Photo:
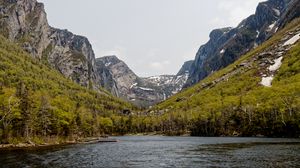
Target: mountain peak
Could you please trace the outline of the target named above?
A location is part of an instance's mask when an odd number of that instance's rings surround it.
[[[200,47],[196,55],[194,63],[192,65],[189,78],[185,87],[190,86],[198,82],[215,71],[225,67],[235,61],[242,55],[261,44],[268,39],[287,23],[296,17],[300,16],[300,0],[267,0],[269,1],[262,2],[258,5],[255,13],[242,21],[236,28],[225,28],[213,30],[210,34],[210,40],[205,44]]]
[[[186,74],[190,72],[191,67],[193,63],[193,60],[188,61],[184,62],[184,63],[181,68],[177,74],[177,76]]]
[[[213,32],[212,30],[209,36],[211,39],[217,40],[219,38],[225,33],[229,32],[232,28],[231,27],[228,27],[224,28],[214,29]]]

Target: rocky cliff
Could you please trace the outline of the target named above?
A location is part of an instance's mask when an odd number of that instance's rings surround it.
[[[258,6],[255,13],[244,20],[235,28],[225,28],[213,30],[210,34],[210,40],[199,48],[194,61],[191,66],[189,79],[185,85],[187,87],[192,85],[203,79],[215,71],[227,66],[235,61],[242,55],[264,42],[287,23],[299,15],[300,7],[299,9],[300,0],[270,0],[265,2],[261,2]]]
[[[99,80],[95,72],[95,56],[92,47],[87,38],[75,35],[67,30],[60,30],[49,26],[43,4],[39,3],[35,0],[0,0],[0,33],[5,36],[10,40],[18,44],[31,54],[36,58],[53,67],[67,77],[80,84],[86,87],[95,88]]]
[[[106,57],[96,58],[97,75],[101,77],[101,85],[115,95],[122,98],[132,102],[137,105],[145,107],[149,106],[164,100],[169,97],[181,90],[187,79],[189,71],[189,63],[182,67],[182,72],[177,75],[164,75],[148,77],[143,78],[136,75],[124,62],[120,60],[115,56],[104,56]]]
[[[43,4],[33,0],[0,0],[0,33],[11,41],[16,43],[35,58],[48,65],[54,68],[68,78],[81,85],[86,87],[95,89],[101,86],[109,91],[114,95],[124,99],[129,100],[139,105],[147,106],[159,102],[176,93],[181,89],[187,78],[187,66],[185,66],[183,72],[175,76],[168,75],[164,75],[156,77],[142,78],[138,77],[125,63],[114,56],[102,57],[96,61],[94,53],[91,45],[87,38],[81,36],[75,35],[67,30],[62,30],[51,27],[48,23],[46,13]]]

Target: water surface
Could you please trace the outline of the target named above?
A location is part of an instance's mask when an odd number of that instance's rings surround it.
[[[120,167],[129,168],[156,168],[160,167],[167,168],[182,167],[186,168],[191,167],[300,167],[300,139],[294,139],[258,138],[236,138],[214,137],[210,138],[204,137],[175,137],[153,136],[127,136],[123,137],[116,137],[121,142],[113,143],[85,144],[57,147],[49,149],[9,151],[5,151],[0,152],[0,167],[35,167],[64,168],[99,167],[108,168],[112,167],[116,168]]]

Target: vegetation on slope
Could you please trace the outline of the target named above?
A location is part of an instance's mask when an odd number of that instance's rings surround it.
[[[38,143],[59,138],[66,138],[75,139],[79,137],[94,136],[104,134],[119,134],[149,132],[158,132],[173,135],[178,135],[188,133],[192,135],[205,136],[237,135],[244,136],[260,135],[273,136],[288,136],[299,137],[300,131],[300,42],[293,46],[284,56],[283,63],[276,75],[271,87],[265,87],[259,84],[261,80],[261,69],[259,62],[258,55],[268,49],[276,46],[289,31],[299,30],[300,20],[298,19],[279,32],[272,38],[231,65],[213,74],[194,86],[187,89],[145,112],[136,113],[130,113],[131,110],[136,110],[132,105],[114,98],[104,91],[97,93],[82,87],[65,78],[60,74],[24,52],[21,48],[7,41],[4,37],[0,37],[0,143],[13,143],[23,141]],[[240,65],[252,61],[248,68]],[[229,74],[225,80],[218,80]]]
[[[150,116],[139,117],[140,123],[138,127],[133,128],[141,128],[145,131],[158,131],[173,135],[187,133],[199,136],[231,136],[235,135],[244,136],[262,135],[269,136],[283,136],[300,137],[300,41],[284,55],[283,64],[277,73],[271,87],[265,87],[260,84],[261,78],[261,68],[257,59],[258,55],[269,49],[278,49],[277,45],[287,33],[299,29],[300,19],[294,21],[281,31],[269,40],[257,48],[247,54],[233,64],[213,74],[194,86],[185,90],[156,106],[146,113]],[[254,60],[250,68],[240,67],[244,62],[248,62]],[[231,74],[231,76],[222,80],[217,80],[229,74]]]
[[[84,88],[65,78],[56,71],[42,64],[14,44],[5,39],[4,37],[0,36],[0,143],[14,143],[22,141],[33,142],[35,143],[63,137],[73,138],[89,136],[94,136],[109,132],[113,132],[118,133],[120,120],[120,115],[123,111],[134,110],[133,106],[109,95],[110,94],[102,90],[100,93]]]

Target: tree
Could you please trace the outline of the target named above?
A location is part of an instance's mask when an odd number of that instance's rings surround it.
[[[22,118],[21,124],[22,136],[27,138],[28,140],[29,136],[30,126],[31,114],[30,116],[31,101],[29,97],[29,90],[27,86],[22,81],[18,83],[16,95],[20,99],[20,103],[19,107],[21,112]]]
[[[50,112],[51,108],[48,98],[45,96],[41,96],[40,103],[40,105],[39,110],[37,115],[38,119],[38,125],[41,130],[43,136],[47,136],[47,134],[51,132],[50,128],[51,122],[50,118],[51,116]]]
[[[2,143],[8,143],[8,141],[10,129],[12,127],[12,123],[14,119],[19,118],[20,115],[19,114],[18,108],[20,101],[16,98],[15,93],[16,92],[12,89],[5,89],[7,90],[3,90],[3,94],[0,94],[0,123],[3,130],[2,135]]]

